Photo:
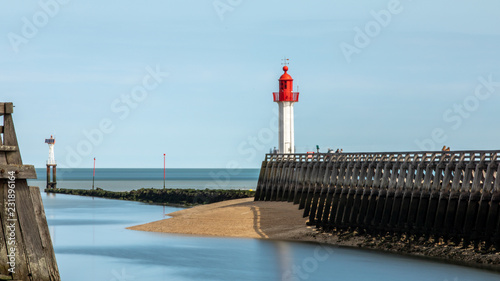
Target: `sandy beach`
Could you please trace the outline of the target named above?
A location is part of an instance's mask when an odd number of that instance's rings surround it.
[[[304,237],[315,233],[314,229],[306,226],[307,218],[302,218],[302,211],[298,210],[297,206],[284,202],[255,202],[253,198],[245,198],[204,205],[175,212],[168,214],[171,218],[128,228],[135,230],[209,236],[220,236],[229,237],[252,238],[292,239]]]

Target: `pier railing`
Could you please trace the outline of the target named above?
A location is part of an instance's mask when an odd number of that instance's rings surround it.
[[[488,151],[380,152],[352,153],[267,154],[261,168],[255,200],[266,201],[287,201],[299,205],[299,209],[303,209],[305,217],[309,216],[309,223],[327,231],[331,230],[356,229],[361,232],[382,233],[406,233],[418,235],[431,235],[459,241],[483,241],[500,246],[500,164],[500,150]]]

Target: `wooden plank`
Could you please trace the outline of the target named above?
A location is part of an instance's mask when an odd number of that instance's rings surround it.
[[[265,196],[267,192],[267,186],[269,178],[270,170],[271,172],[271,167],[273,164],[271,160],[270,160],[266,162],[266,169],[264,175],[262,186],[260,193],[259,201],[265,201]]]
[[[446,165],[444,172],[444,177],[440,188],[442,192],[443,191],[448,191],[451,189],[452,181],[453,181],[452,172],[454,170],[455,164],[453,161],[454,157],[454,155]]]
[[[304,206],[304,210],[303,217],[305,217],[309,216],[309,213],[312,202],[314,195],[315,186],[314,181],[317,176],[317,173],[319,162],[313,162],[309,165],[311,165],[312,169],[310,173],[309,174],[308,180],[306,183],[307,192],[305,198],[303,208]],[[300,210],[300,205],[299,208]]]
[[[13,103],[5,103],[5,107],[4,111],[5,109],[4,113],[7,114],[12,114],[13,112]]]
[[[0,152],[0,165],[6,165],[7,163],[6,153],[4,152]]]
[[[498,165],[498,169],[496,174],[496,178],[495,178],[493,190],[495,192],[500,192],[500,165]]]
[[[289,168],[292,163],[290,159],[286,159],[284,165],[283,164],[283,169],[280,181],[281,181],[281,188],[280,192],[277,197],[278,197],[279,200],[277,201],[287,201],[288,197],[288,182],[289,176],[288,176],[290,168],[289,170]]]
[[[12,146],[0,145],[0,151],[5,152],[10,152],[17,151],[17,146]]]
[[[280,195],[279,193],[279,196],[281,200],[279,201],[286,201],[288,200],[289,188],[289,184],[288,184],[290,176],[289,177],[290,171],[290,166],[294,165],[293,164],[293,161],[292,163],[290,159],[286,160],[286,163],[283,168],[284,170],[282,180],[282,191]]]
[[[4,125],[0,126],[0,133],[4,133],[4,126],[2,126]]]
[[[309,190],[309,186],[311,175],[313,168],[313,163],[311,162],[306,162],[307,166],[305,174],[301,184],[302,191],[299,203],[299,210],[303,210],[305,207],[306,201],[308,194]]]
[[[5,111],[5,103],[1,102],[0,105],[0,115],[4,115]]]
[[[349,192],[349,186],[348,186],[351,181],[352,176],[353,172],[354,163],[352,159],[351,161],[349,161],[347,165],[344,173],[342,174],[342,178],[341,185],[338,185],[339,188],[341,188],[341,192],[339,196],[339,200],[338,200],[336,216],[335,220],[335,224],[337,227],[341,226],[343,217],[345,212],[347,199]]]
[[[18,219],[18,216],[15,216],[13,222],[15,226],[15,250],[16,260],[15,271],[13,275],[12,274],[13,279],[28,280],[29,267],[26,256],[24,240],[23,237]],[[6,202],[8,191],[7,185],[7,181],[3,180],[0,180],[1,187],[0,190],[0,204],[1,208],[0,219],[2,225],[7,225],[6,208],[8,206],[3,204]],[[2,235],[5,237],[9,237],[10,233],[4,226]],[[16,205],[21,199],[16,194]]]
[[[487,166],[484,183],[483,186],[483,193],[491,193],[493,188],[493,181],[495,169],[497,164],[494,162],[490,162],[488,166]]]
[[[0,246],[0,274],[7,275],[8,275],[8,269],[9,267],[7,254],[8,256],[7,245],[7,241],[5,236],[3,235],[7,232],[4,231],[4,227],[6,224],[6,217],[4,220],[4,215],[6,215],[6,206],[4,206],[4,193],[5,183],[2,183],[2,185],[0,191]]]
[[[260,193],[261,193],[263,188],[263,184],[265,168],[267,166],[267,162],[265,161],[263,161],[261,167],[257,184],[256,191],[254,199],[254,201],[258,201],[260,197]]]
[[[278,160],[274,161],[273,160],[271,168],[270,175],[266,189],[266,194],[265,201],[271,201],[271,196],[276,184],[275,180],[276,178],[276,173],[278,162],[276,161]]]
[[[321,222],[322,217],[323,213],[323,208],[325,203],[326,197],[326,193],[327,189],[325,187],[324,179],[327,172],[327,167],[331,164],[330,159],[325,159],[325,162],[323,162],[320,168],[320,171],[318,176],[319,200],[316,211],[311,213],[313,213],[314,217],[309,221]],[[313,207],[317,207],[315,206],[313,202]],[[318,226],[318,224],[315,225]]]
[[[283,195],[285,191],[286,181],[286,175],[288,171],[288,167],[289,161],[288,159],[283,159],[283,164],[281,165],[281,169],[280,174],[279,183],[276,195],[276,201],[283,201]]]
[[[38,187],[29,187],[29,188],[37,222],[38,228],[40,234],[42,245],[50,279],[48,280],[55,281],[60,281],[60,278],[57,264],[55,254],[52,243],[44,209],[43,202],[41,198],[40,192]]]
[[[301,162],[294,162],[293,167],[293,171],[294,171],[291,175],[292,177],[290,183],[290,190],[288,200],[288,202],[295,204],[294,202],[295,202],[298,191],[297,188],[298,180],[300,173],[301,168],[302,166]]]
[[[16,207],[20,229],[22,229],[26,252],[29,264],[30,272],[32,275],[33,280],[47,281],[50,280],[47,267],[45,253],[43,248],[39,230],[37,226],[37,220],[35,216],[35,212],[29,189],[26,180],[18,180],[16,183]]]
[[[15,174],[16,179],[35,179],[37,178],[35,169],[33,165],[0,165],[0,179],[8,179],[10,175],[9,176],[9,172],[13,171],[17,174]]]
[[[327,189],[326,193],[326,197],[325,204],[323,209],[323,213],[320,227],[324,227],[328,224],[329,220],[329,217],[332,204],[332,202],[335,190],[335,186],[333,185],[332,184],[332,178],[334,177],[334,173],[336,172],[338,164],[337,160],[339,159],[337,158],[332,158],[327,168],[327,170],[325,174],[324,181],[325,188]]]
[[[425,161],[425,157],[424,156],[419,164],[418,162],[417,168],[417,172],[414,181],[414,185],[415,189],[420,190],[421,190],[424,180],[425,174],[424,176],[424,171],[427,165],[426,165]]]
[[[12,117],[13,116],[9,114],[4,116],[4,129],[5,131],[3,137],[4,142],[3,145],[11,146],[15,146],[18,147],[18,144],[16,134]],[[19,148],[17,151],[13,152],[8,152],[6,153],[7,163],[9,164],[13,164],[22,165],[22,161],[21,156]]]
[[[381,179],[382,181],[382,176],[383,160],[381,159],[377,164],[373,181],[373,187],[378,188],[380,187]]]
[[[296,175],[294,182],[295,189],[294,192],[293,204],[299,204],[302,193],[302,179],[304,175],[306,167],[307,167],[307,162],[304,162],[302,158],[300,160]]]
[[[279,201],[278,198],[278,194],[280,190],[281,180],[281,174],[283,166],[284,160],[282,159],[278,159],[278,163],[277,164],[275,173],[273,181],[274,183],[272,187],[271,192],[270,200],[273,201]]]
[[[292,173],[293,169],[294,163],[292,159],[288,159],[286,164],[285,167],[286,170],[285,171],[283,179],[283,191],[281,195],[281,201],[285,201],[284,202],[288,201],[289,196],[290,192],[290,181],[291,177],[290,174]]]

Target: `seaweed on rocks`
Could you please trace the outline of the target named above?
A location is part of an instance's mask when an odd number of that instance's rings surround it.
[[[191,206],[214,203],[228,200],[253,197],[256,191],[244,190],[203,189],[165,189],[143,188],[136,190],[119,192],[117,191],[109,191],[98,188],[94,190],[55,188],[57,189],[45,189],[45,192],[50,193],[56,193],[73,195],[99,197],[103,198],[125,200],[159,204],[165,204]]]

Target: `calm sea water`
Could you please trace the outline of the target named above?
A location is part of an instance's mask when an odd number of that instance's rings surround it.
[[[166,188],[225,189],[255,189],[256,187],[259,174],[259,169],[166,169]],[[133,189],[146,188],[163,188],[163,169],[126,169],[102,168],[96,170],[94,186],[107,190],[116,191],[128,191]],[[93,169],[57,169],[57,180],[59,188],[82,189],[90,189],[92,186]],[[46,169],[37,169],[38,180],[29,180],[30,185],[38,186],[43,189],[46,185]]]
[[[265,280],[354,280],[409,281],[424,280],[447,281],[478,280],[487,281],[500,280],[500,275],[485,271],[397,256],[350,249],[342,249],[314,244],[246,239],[210,238],[135,231],[125,229],[126,227],[162,219],[165,213],[173,212],[180,209],[133,202],[57,194],[48,196],[43,192],[42,196],[62,280],[80,281],[87,280],[122,281],[140,280],[144,281],[173,280],[182,281],[201,280],[212,281],[225,280],[229,281],[242,280],[254,281]]]
[[[313,244],[247,239],[213,238],[153,233],[127,230],[126,227],[163,219],[164,215],[180,209],[133,202],[57,194],[42,194],[47,218],[62,280],[80,281],[87,280],[122,281],[139,280],[143,281],[172,280],[185,281],[192,280],[223,281],[247,280],[251,281],[268,280],[366,280],[401,281],[425,280],[448,281],[477,280],[500,280],[500,275],[485,271],[397,256],[350,249],[341,249]],[[207,169],[168,169],[167,174],[167,187],[196,188],[255,188],[259,171],[255,169],[241,170]],[[162,187],[163,169],[97,169],[96,174],[96,186],[111,190],[129,190],[144,187]],[[92,169],[76,169],[72,170],[58,169],[58,186],[68,188],[91,188]],[[45,186],[45,169],[38,169],[39,180],[30,181],[31,185]]]

